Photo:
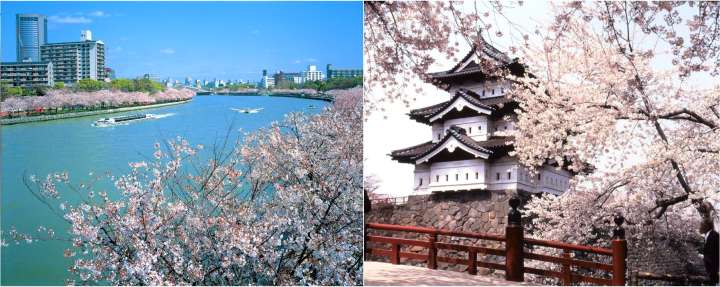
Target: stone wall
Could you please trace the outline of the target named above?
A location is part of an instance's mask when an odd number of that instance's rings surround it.
[[[373,206],[373,210],[367,214],[365,218],[366,222],[419,226],[460,231],[499,234],[504,234],[504,230],[508,208],[508,197],[505,192],[489,191],[480,191],[478,192],[462,192],[442,194],[411,196],[405,205]]]

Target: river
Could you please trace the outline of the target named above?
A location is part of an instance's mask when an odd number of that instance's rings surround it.
[[[28,232],[43,226],[54,229],[58,237],[68,238],[67,229],[69,225],[53,213],[30,193],[23,183],[23,174],[34,174],[41,179],[51,172],[67,171],[72,182],[87,182],[95,174],[110,172],[115,175],[127,173],[130,169],[127,162],[146,160],[152,156],[154,143],[181,136],[193,144],[203,144],[206,148],[223,139],[229,130],[248,132],[269,126],[271,122],[282,120],[285,114],[296,111],[316,113],[329,103],[323,101],[282,97],[252,96],[224,96],[212,95],[195,97],[190,103],[167,107],[115,114],[113,116],[142,112],[163,115],[157,119],[136,121],[128,124],[110,127],[93,127],[92,122],[104,116],[96,116],[4,126],[0,127],[1,147],[1,201],[0,222],[4,234],[14,225],[20,232]],[[1,251],[1,285],[63,285],[70,274],[67,270],[73,262],[63,257],[63,251],[71,245],[67,241],[54,240],[16,244],[11,241]],[[259,113],[251,114],[238,113],[230,108],[260,108],[264,108]]]

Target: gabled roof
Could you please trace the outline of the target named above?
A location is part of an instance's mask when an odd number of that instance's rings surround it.
[[[474,106],[474,110],[485,110],[491,113],[491,112],[495,111],[498,104],[510,102],[512,100],[501,97],[482,99],[475,93],[469,90],[463,89],[459,89],[451,100],[427,107],[411,110],[409,114],[410,118],[421,123],[430,124],[434,121],[433,119],[442,114],[448,112],[459,99],[463,99],[468,103]]]
[[[524,72],[524,66],[519,63],[517,58],[513,60],[508,56],[490,44],[485,40],[479,50],[477,45],[473,45],[472,49],[450,70],[439,72],[429,73],[430,83],[447,90],[452,81],[470,77],[479,80],[483,80],[491,75],[487,69],[509,69],[514,75],[522,75]]]
[[[488,61],[493,64],[502,66],[503,65],[508,65],[512,63],[512,59],[508,56],[490,44],[486,41],[483,41],[482,50],[478,52],[477,45],[473,45],[472,49],[465,55],[461,61],[456,64],[453,68],[444,73],[460,73],[458,72],[473,70],[481,68],[480,63],[475,62],[472,56],[477,55]]]
[[[477,141],[467,136],[461,128],[453,126],[447,132],[444,138],[439,141],[434,143],[431,141],[418,145],[394,151],[390,155],[393,159],[403,163],[415,163],[419,160],[438,152],[438,149],[443,148],[448,141],[455,140],[462,145],[463,149],[467,148],[471,154],[485,155],[486,159],[499,149],[512,146],[506,143],[514,139],[511,137],[497,137],[484,141]]]

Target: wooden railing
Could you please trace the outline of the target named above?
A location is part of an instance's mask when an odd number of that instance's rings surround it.
[[[627,249],[622,226],[624,218],[618,214],[615,218],[616,227],[614,231],[611,249],[571,244],[555,241],[524,238],[524,232],[521,222],[521,216],[517,208],[521,201],[515,197],[508,201],[512,207],[508,214],[508,223],[505,236],[468,232],[454,231],[422,227],[370,223],[366,224],[366,254],[389,257],[392,264],[400,264],[402,258],[426,261],[428,269],[437,269],[438,262],[466,265],[469,274],[477,274],[477,267],[500,270],[504,270],[506,280],[520,282],[524,281],[524,274],[528,273],[543,276],[559,278],[564,285],[571,285],[581,282],[585,282],[600,285],[626,285],[626,265]],[[493,248],[441,242],[437,236],[449,236],[470,239],[491,241],[504,243],[504,248]],[[427,240],[412,239],[374,235],[370,235],[370,230],[394,231],[427,235]],[[612,257],[611,264],[572,258],[571,252],[581,252]],[[543,246],[562,250],[562,257],[533,253],[526,250],[525,245]],[[534,260],[553,263],[561,266],[560,271],[524,267],[525,260]],[[602,271],[612,277],[609,279],[572,273],[573,266],[592,271]],[[505,264],[490,262],[478,261],[478,254],[484,254],[505,257]],[[455,258],[438,256],[438,250],[450,250],[468,253],[465,258]],[[427,254],[401,251],[401,246],[417,246],[427,248]],[[368,242],[373,242],[390,245],[391,249],[376,248],[368,246]]]

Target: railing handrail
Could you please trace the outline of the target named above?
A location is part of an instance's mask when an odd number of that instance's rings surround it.
[[[410,232],[429,234],[433,234],[449,236],[463,237],[498,241],[503,242],[506,240],[504,236],[499,235],[478,233],[474,232],[454,231],[450,230],[416,226],[409,226],[388,224],[376,223],[366,223],[366,229],[372,229],[393,231]],[[603,255],[612,256],[613,254],[611,249],[605,248],[581,245],[566,243],[558,241],[534,239],[535,238],[524,238],[525,243],[526,243],[559,249],[585,252]]]
[[[559,249],[568,250],[579,251],[598,254],[603,255],[612,256],[613,254],[611,249],[605,248],[574,244],[557,241],[549,240],[545,240],[530,238],[525,238],[525,243],[526,243]]]

